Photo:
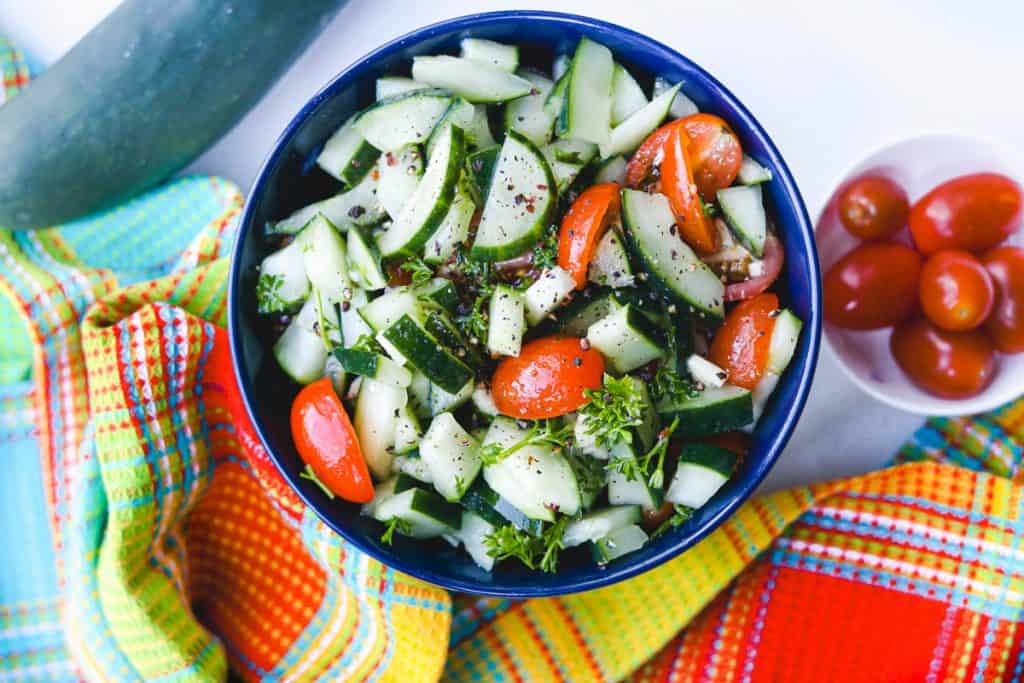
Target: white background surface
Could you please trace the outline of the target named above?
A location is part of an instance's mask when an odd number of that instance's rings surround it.
[[[336,73],[382,42],[431,22],[472,12],[514,8],[553,9],[590,15],[634,28],[670,45],[716,75],[754,112],[781,150],[801,188],[812,218],[816,218],[840,173],[879,146],[921,132],[958,131],[996,137],[1019,150],[1024,149],[1024,40],[1024,4],[1018,0],[863,0],[853,3],[824,0],[769,2],[762,0],[594,0],[554,3],[469,0],[352,0],[265,99],[229,134],[188,169],[225,176],[246,190],[279,132],[304,102]],[[884,406],[862,394],[840,371],[827,348],[823,350],[810,400],[790,445],[769,478],[769,488],[868,471],[885,461],[922,419]],[[0,29],[46,65],[55,60],[117,4],[116,0],[0,0]]]

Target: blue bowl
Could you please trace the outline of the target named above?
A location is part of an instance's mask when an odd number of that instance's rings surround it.
[[[810,388],[818,354],[821,328],[820,276],[811,224],[799,191],[780,153],[754,117],[724,86],[697,65],[661,43],[619,26],[575,15],[534,11],[506,11],[466,16],[431,25],[387,43],[339,74],[300,110],[277,141],[249,193],[233,254],[229,290],[229,332],[237,376],[247,409],[264,444],[283,476],[322,520],[355,547],[394,568],[445,588],[479,594],[516,597],[559,595],[606,586],[654,568],[695,544],[721,523],[753,492],[782,452],[801,413]],[[336,191],[335,185],[313,163],[321,144],[351,113],[373,101],[375,78],[390,73],[408,73],[413,55],[457,51],[459,40],[469,36],[519,44],[522,62],[548,68],[555,54],[571,51],[583,35],[606,45],[648,88],[656,74],[685,83],[684,90],[702,110],[723,116],[738,134],[746,151],[772,169],[776,178],[765,186],[767,203],[785,247],[786,265],[778,288],[782,301],[806,322],[798,349],[753,435],[752,451],[726,486],[686,523],[634,553],[599,568],[582,549],[565,552],[556,574],[542,574],[507,560],[488,573],[476,567],[467,555],[439,541],[426,543],[397,537],[393,547],[380,543],[381,525],[359,515],[359,506],[327,499],[314,485],[298,476],[303,466],[290,438],[288,414],[297,388],[276,366],[271,355],[267,324],[255,312],[256,267],[270,249],[262,231],[265,223]]]

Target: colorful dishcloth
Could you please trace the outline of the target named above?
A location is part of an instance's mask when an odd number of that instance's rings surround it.
[[[653,571],[619,585],[579,595],[517,602],[456,596],[402,575],[348,547],[301,505],[239,420],[224,336],[226,254],[242,200],[237,190],[221,179],[184,178],[111,212],[47,231],[0,234],[0,451],[5,462],[0,520],[0,680],[209,681],[224,679],[229,666],[241,679],[285,681],[689,681],[828,681],[1019,680],[1024,663],[1019,632],[1024,594],[1020,470],[1024,401],[982,418],[930,421],[900,454],[901,465],[856,478],[779,492],[752,501],[692,551]],[[16,52],[6,46],[0,59],[8,94],[25,80]]]

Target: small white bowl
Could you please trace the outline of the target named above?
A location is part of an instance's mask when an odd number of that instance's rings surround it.
[[[935,134],[899,141],[882,148],[847,171],[840,179],[816,224],[816,239],[823,273],[860,242],[840,224],[836,206],[839,194],[853,180],[867,173],[881,174],[890,178],[906,189],[912,203],[943,181],[961,175],[985,171],[1000,172],[1024,182],[1024,156],[1000,143],[963,135]],[[890,329],[865,332],[844,330],[826,322],[824,328],[826,342],[849,377],[868,394],[896,408],[924,415],[966,415],[988,411],[1019,397],[1024,391],[1024,354],[999,355],[996,376],[986,390],[975,397],[959,400],[947,400],[930,395],[913,384],[898,367],[889,350]],[[1024,244],[1024,236],[1019,232],[1009,239],[1009,243]],[[896,239],[910,244],[909,232],[904,228]]]

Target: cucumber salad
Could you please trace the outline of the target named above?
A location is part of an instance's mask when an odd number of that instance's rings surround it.
[[[327,496],[363,504],[362,513],[380,522],[380,540],[440,538],[461,547],[485,570],[506,559],[543,571],[556,571],[560,554],[579,545],[603,565],[681,524],[725,485],[747,452],[748,435],[797,346],[802,322],[770,290],[782,267],[783,252],[762,200],[762,184],[773,180],[771,171],[747,155],[726,121],[697,109],[676,83],[640,81],[605,47],[586,38],[547,71],[522,64],[517,46],[465,38],[459,55],[415,56],[410,75],[385,76],[376,81],[376,101],[349,118],[323,145],[315,163],[339,183],[339,191],[267,226],[275,250],[259,266],[257,308],[279,334],[273,348],[279,367],[302,387],[292,405],[291,430],[308,478]]]

